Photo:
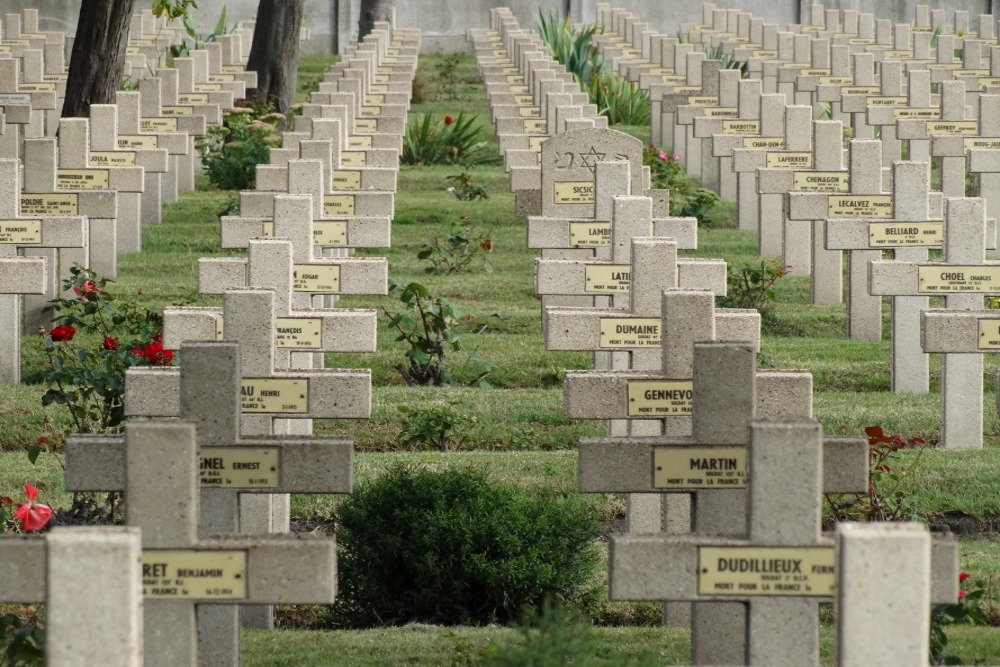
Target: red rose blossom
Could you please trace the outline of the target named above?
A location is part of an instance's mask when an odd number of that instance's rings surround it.
[[[964,582],[968,579],[970,578],[970,574],[967,572],[961,572],[959,575],[959,581],[960,583]]]
[[[20,521],[24,531],[35,531],[43,529],[51,518],[52,510],[48,505],[34,503],[38,490],[26,482],[25,487],[28,502],[18,504],[13,518]]]
[[[52,341],[71,341],[75,334],[75,328],[70,325],[59,325],[51,330],[50,334]]]
[[[444,118],[444,122],[447,126],[448,125],[452,124],[453,120],[453,119],[450,115],[446,115]]]
[[[118,337],[105,337],[102,345],[102,349],[107,350],[117,350],[119,347]]]
[[[966,595],[966,592],[962,590],[960,590],[958,594],[958,598],[959,600],[963,599]]]

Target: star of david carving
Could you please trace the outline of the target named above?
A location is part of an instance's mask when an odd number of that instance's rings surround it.
[[[603,161],[606,156],[606,153],[598,153],[595,147],[592,147],[589,152],[578,154],[584,166],[588,168],[592,173],[596,173],[596,163],[599,161]]]

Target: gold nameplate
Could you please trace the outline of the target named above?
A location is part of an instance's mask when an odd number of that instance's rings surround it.
[[[777,58],[778,52],[775,50],[756,49],[751,52],[751,57],[756,58]]]
[[[389,92],[389,87],[388,83],[379,84],[373,83],[370,87],[371,92]]]
[[[880,90],[879,86],[846,86],[841,88],[841,95],[877,95]]]
[[[377,105],[365,105],[360,108],[360,115],[365,116],[379,116],[382,112],[382,107]]]
[[[246,551],[146,550],[142,551],[143,597],[158,599],[176,599],[181,598],[210,600],[247,599]]]
[[[910,60],[915,56],[913,50],[903,49],[901,50],[885,50],[883,53],[885,59],[903,59]]]
[[[660,82],[665,84],[676,83],[685,83],[687,80],[687,75],[667,74],[665,75],[661,75]]]
[[[961,293],[985,293],[1000,294],[1000,266],[978,265],[941,265],[937,266],[918,266],[918,292],[922,294]]]
[[[975,135],[979,133],[979,126],[978,121],[933,121],[926,123],[926,133],[929,135]]]
[[[827,217],[832,218],[893,218],[893,212],[892,195],[829,195],[828,200],[828,210]]]
[[[849,172],[829,172],[806,171],[793,173],[793,190],[798,191],[845,192],[849,191]]]
[[[634,380],[629,382],[627,386],[628,408],[628,416],[633,417],[662,418],[692,415],[693,382],[689,380]]]
[[[165,106],[160,109],[164,116],[188,116],[193,115],[194,111],[192,106]]]
[[[967,138],[963,141],[965,153],[971,150],[988,149],[1000,149],[1000,137],[976,137],[972,138]]]
[[[365,105],[381,105],[385,103],[385,94],[370,94],[365,96],[364,101]]]
[[[836,591],[835,560],[834,549],[825,547],[698,547],[698,592],[702,595],[831,597]]]
[[[506,75],[506,82],[511,83],[524,83],[524,79],[523,75]]]
[[[549,137],[545,136],[546,137],[539,136],[528,136],[528,144],[529,150],[540,151],[542,143]]]
[[[378,125],[378,119],[356,119],[354,122],[354,132],[376,132]]]
[[[509,85],[509,92],[513,94],[527,94],[530,92],[528,86],[524,85]]]
[[[1000,320],[993,318],[982,318],[978,320],[978,328],[979,334],[977,347],[981,350],[1000,350]]]
[[[714,96],[696,96],[698,95],[688,97],[688,104],[698,106],[710,106],[718,104],[718,97]]]
[[[106,169],[58,169],[56,176],[57,188],[62,189],[77,190],[100,189],[109,189],[109,171]]]
[[[42,229],[40,220],[33,220],[24,219],[20,220],[0,220],[0,244],[38,244],[42,242]]]
[[[312,292],[316,294],[337,294],[340,290],[340,264],[329,265],[315,264],[294,264],[292,268],[292,290],[296,292]]]
[[[194,92],[200,92],[204,93],[211,92],[221,92],[223,89],[222,84],[218,83],[194,83],[193,88]]]
[[[547,132],[547,121],[539,119],[524,119],[522,123],[524,133],[530,133],[539,134]]]
[[[847,76],[821,76],[819,82],[820,84],[827,85],[851,85],[853,82],[853,77]]]
[[[904,109],[894,109],[894,115],[896,119],[933,119],[935,120],[940,118],[940,109],[930,108],[904,108]]]
[[[738,115],[738,109],[729,107],[707,107],[701,111],[701,115],[705,117],[716,118],[736,118]],[[723,133],[727,133],[724,129]]]
[[[338,190],[358,190],[361,186],[361,172],[357,170],[333,170],[332,185],[333,189]]]
[[[629,291],[631,266],[627,265],[591,265],[585,266],[585,281],[584,292],[605,294],[610,293],[624,293]]]
[[[209,74],[208,78],[209,82],[218,83],[232,82],[236,79],[233,74],[230,73],[226,74]]]
[[[158,147],[158,138],[153,135],[118,135],[117,140],[117,144],[120,149],[154,149]]]
[[[373,82],[381,84],[388,84],[390,81],[390,75],[386,74],[375,74],[373,77]]]
[[[323,199],[323,209],[325,217],[334,217],[338,215],[354,215],[355,209],[355,195],[325,195]]]
[[[722,120],[722,134],[759,134],[760,128],[760,123],[756,120]]]
[[[943,242],[944,227],[943,222],[885,222],[881,223],[869,223],[869,248],[885,248],[919,246],[941,246]]]
[[[200,462],[200,483],[202,487],[271,488],[278,488],[280,474],[279,449],[275,447],[266,448],[260,447],[234,447],[201,448],[199,452]]]
[[[78,215],[78,195],[73,193],[63,194],[21,194],[20,199],[21,215],[28,216],[71,215]]]
[[[358,136],[348,136],[348,148],[372,148],[372,141],[373,137],[370,135],[362,135]]]
[[[241,410],[245,413],[303,414],[308,413],[308,379],[243,378],[241,382]]]
[[[262,221],[262,227],[261,238],[273,238],[274,234],[274,225],[273,221]]]
[[[601,317],[600,322],[600,332],[599,347],[603,349],[621,349],[654,348],[661,346],[661,336],[660,332],[661,322],[660,318],[627,318]]]
[[[540,107],[536,106],[523,106],[518,108],[518,113],[519,117],[538,117],[540,113]]]
[[[830,68],[804,68],[799,71],[799,76],[826,76],[830,75]]]
[[[314,221],[313,226],[313,241],[314,245],[329,247],[341,247],[347,245],[347,235],[348,223],[345,221]]]
[[[953,77],[987,77],[990,75],[990,71],[986,69],[956,69],[953,73]]]
[[[782,149],[786,146],[784,138],[778,137],[767,137],[763,138],[753,137],[744,137],[742,141],[742,147],[745,149]]]
[[[875,96],[866,98],[866,104],[870,106],[905,106],[907,103],[907,97],[903,96]]]
[[[985,78],[981,78],[978,80],[979,90],[982,91],[989,87],[993,86],[1000,85],[1000,77],[987,77]]]
[[[208,104],[208,95],[205,93],[177,93],[177,104]]]
[[[769,152],[765,154],[767,168],[808,168],[812,167],[813,156],[811,152]]]
[[[589,247],[605,247],[611,245],[612,235],[612,231],[609,223],[601,222],[580,222],[569,224],[570,246],[574,248]]]
[[[690,490],[720,488],[728,488],[735,489],[746,488],[747,452],[746,447],[716,448],[709,447],[691,448],[653,447],[653,487],[657,489],[672,490]]]
[[[595,186],[593,182],[587,181],[562,181],[564,182],[553,182],[553,204],[592,204],[595,200],[594,190]]]
[[[318,318],[276,318],[276,347],[281,348],[306,349],[321,349],[322,319]]]
[[[341,151],[340,160],[341,166],[365,166],[366,162],[366,153],[363,151]]]
[[[524,104],[528,105],[533,104],[534,100],[533,96],[529,95],[513,95],[513,104],[520,105]]]
[[[33,82],[29,83],[21,82],[18,87],[19,90],[27,92],[37,92],[56,91],[56,82]]]
[[[672,89],[672,94],[684,95],[688,96],[701,94],[702,90],[701,86],[674,86]]]

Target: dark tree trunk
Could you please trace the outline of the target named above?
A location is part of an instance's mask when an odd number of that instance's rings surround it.
[[[64,104],[61,117],[89,117],[90,104],[109,104],[115,102],[115,94],[121,84],[125,63],[126,48],[134,0],[82,0],[69,68]]]
[[[376,21],[388,21],[390,12],[394,5],[394,0],[361,0],[360,13],[358,28],[358,37],[359,41],[369,34],[372,30]]]
[[[257,88],[247,91],[248,99],[256,103],[270,102],[278,112],[285,113],[293,102],[296,90],[299,47],[299,36],[303,15],[304,0],[260,0],[257,13],[256,24],[247,69],[257,71]]]

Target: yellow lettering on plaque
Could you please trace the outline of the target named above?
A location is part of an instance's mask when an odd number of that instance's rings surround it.
[[[298,264],[293,266],[293,291],[316,293],[340,293],[340,265]]]
[[[570,241],[570,247],[602,247],[611,245],[612,231],[609,223],[595,222],[580,222],[569,224]]]
[[[767,152],[765,156],[766,160],[766,167],[771,168],[810,168],[812,165],[812,152]]]
[[[820,84],[829,85],[849,85],[853,83],[853,77],[847,76],[821,76],[819,82]]]
[[[990,71],[985,69],[956,69],[952,75],[956,77],[989,77]]]
[[[746,447],[701,447],[695,448],[653,447],[653,487],[657,489],[682,490],[711,489],[729,488],[734,489],[746,488],[747,452]]]
[[[380,105],[385,103],[385,94],[370,94],[365,96],[364,101],[365,105]]]
[[[944,227],[942,222],[883,222],[883,223],[869,223],[869,248],[883,248],[921,246],[941,246],[943,242]]]
[[[283,348],[310,349],[321,349],[322,319],[318,318],[276,318],[276,347]]]
[[[722,120],[722,134],[759,134],[760,125],[758,120]]]
[[[831,597],[836,591],[835,556],[833,547],[698,547],[698,594],[703,595],[742,596],[785,596]]]
[[[202,487],[229,488],[278,488],[280,481],[280,449],[273,447],[233,447],[202,448],[199,452],[200,462],[200,483]]]
[[[540,112],[540,108],[537,106],[522,106],[518,108],[518,115],[521,117],[535,117],[539,116]]]
[[[334,190],[358,190],[361,186],[361,172],[357,170],[333,170],[332,186]]]
[[[530,95],[513,95],[513,103],[517,105],[529,105],[534,102],[534,98]]]
[[[366,153],[363,151],[342,151],[340,161],[342,166],[366,166]]]
[[[846,86],[841,88],[841,95],[877,95],[880,90],[879,86]]]
[[[828,200],[828,218],[892,218],[893,208],[891,195],[829,195]]]
[[[718,97],[714,96],[690,96],[688,99],[688,104],[698,106],[709,106],[718,104]]]
[[[378,119],[356,119],[354,122],[354,132],[376,132],[378,125]]]
[[[338,215],[354,215],[355,211],[355,195],[325,195],[323,199],[323,206],[324,216],[329,217],[334,217]]]
[[[934,266],[918,266],[918,292],[922,294],[961,293],[979,293],[1000,294],[1000,266],[980,265],[950,265],[943,264]]]
[[[209,74],[209,82],[218,83],[231,82],[235,80],[234,74],[228,73],[226,74]]]
[[[631,266],[627,265],[590,265],[585,267],[585,281],[584,292],[605,294],[610,293],[621,293],[628,292],[630,287],[630,278]]]
[[[661,75],[660,82],[665,84],[676,83],[680,84],[685,83],[687,79],[686,75],[670,74]]]
[[[628,382],[627,388],[628,408],[628,416],[633,417],[662,418],[666,417],[687,416],[692,415],[693,384],[691,380],[634,380]]]
[[[742,147],[745,149],[782,149],[786,146],[784,138],[778,137],[767,137],[763,138],[751,137],[744,137],[742,141]]]
[[[326,247],[341,247],[347,245],[347,235],[348,223],[345,221],[314,221],[313,226],[313,239],[314,245]]]
[[[40,220],[19,219],[9,220],[0,220],[0,244],[37,244],[42,242],[42,229]]]
[[[58,169],[56,176],[57,188],[62,189],[76,190],[97,189],[109,189],[109,171],[106,169]]]
[[[275,378],[243,378],[241,382],[241,408],[243,413],[304,414],[308,412],[308,379],[304,378],[293,379]]]
[[[361,135],[357,136],[348,136],[348,148],[372,148],[372,143],[373,137],[370,135]]]
[[[981,318],[977,320],[978,324],[978,349],[983,350],[1000,350],[1000,320],[993,318]]]
[[[802,68],[799,73],[802,76],[826,76],[830,74],[830,69],[826,68]]]
[[[35,92],[56,91],[56,82],[33,82],[29,83],[23,82],[18,85],[19,90],[27,92]]]
[[[979,131],[979,125],[977,121],[934,121],[926,123],[926,131],[928,135],[976,135]]]
[[[553,204],[590,204],[594,203],[594,183],[589,181],[564,181],[553,183]]]
[[[65,215],[78,215],[78,195],[74,193],[67,193],[63,194],[22,194],[20,198],[21,208],[21,215],[30,216]]]
[[[661,336],[660,332],[661,320],[657,318],[627,318],[601,317],[600,322],[600,329],[599,348],[604,349],[630,349],[659,347],[661,343]]]
[[[142,550],[142,563],[143,597],[156,599],[233,600],[247,599],[247,556],[245,551],[230,550],[226,551],[213,550],[207,551],[181,550]]]
[[[118,135],[117,140],[118,147],[124,149],[137,149],[152,148],[154,149],[158,147],[158,138],[153,135]]]
[[[806,171],[793,173],[793,190],[800,191],[843,192],[849,191],[849,172],[829,172]]]
[[[752,58],[777,58],[777,50],[758,49],[752,51]]]
[[[194,92],[200,92],[204,93],[211,92],[219,92],[223,90],[222,84],[218,83],[194,83],[193,88]]]
[[[906,96],[871,96],[866,98],[866,104],[869,106],[905,106],[908,101]]]
[[[1000,77],[987,77],[981,78],[978,81],[979,90],[983,91],[992,86],[1000,85]]]

